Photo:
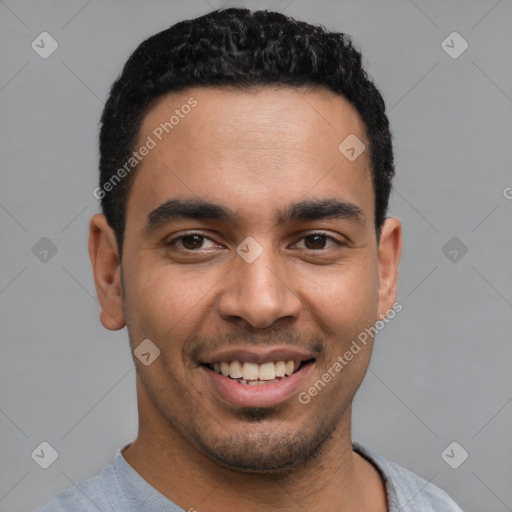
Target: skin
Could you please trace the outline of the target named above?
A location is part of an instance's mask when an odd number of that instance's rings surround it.
[[[350,346],[358,334],[381,318],[396,302],[398,266],[401,253],[401,222],[395,218],[386,219],[378,245],[374,222],[374,198],[368,150],[351,163],[338,149],[340,142],[353,133],[368,146],[363,123],[352,106],[341,97],[321,87],[316,90],[262,87],[243,92],[216,88],[193,88],[161,97],[144,118],[136,148],[192,96],[199,104],[140,162],[128,197],[122,269],[114,233],[101,213],[91,218],[89,248],[104,327],[113,330],[128,326],[132,351],[146,338],[160,348],[160,356],[146,367],[135,356],[139,427],[137,439],[121,452],[130,465],[157,490],[186,510],[210,511],[387,511],[385,488],[377,470],[351,448],[351,404],[370,362],[373,339],[305,406],[296,397],[314,384]],[[309,350],[314,344],[319,349],[314,363],[295,395],[276,406],[257,411],[244,411],[221,400],[193,356],[210,349],[238,344],[266,346],[279,342]],[[177,219],[146,231],[148,214],[171,197],[206,199],[230,208],[237,216],[228,220]],[[366,222],[358,223],[345,219],[327,219],[278,225],[276,211],[302,199],[333,199],[352,203],[362,210]],[[254,262],[246,263],[235,250],[248,235],[254,238],[264,250]],[[169,246],[165,243],[192,230],[209,238]],[[320,231],[346,245],[339,246],[329,238],[303,238]]]

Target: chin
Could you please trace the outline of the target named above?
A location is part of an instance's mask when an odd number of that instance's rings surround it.
[[[278,432],[279,424],[273,427],[269,425],[268,430],[255,432],[248,428],[246,433],[229,434],[223,439],[215,440],[211,438],[199,440],[200,451],[209,458],[223,467],[239,472],[257,474],[278,474],[289,473],[310,463],[319,455],[335,429],[335,425],[327,429],[325,425],[313,432],[307,433],[302,430],[295,432]],[[262,421],[266,414],[260,411],[252,413],[254,421]]]

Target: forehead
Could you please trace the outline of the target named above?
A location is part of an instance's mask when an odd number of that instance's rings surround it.
[[[151,141],[152,148],[139,164],[129,199],[143,213],[174,197],[201,197],[230,206],[234,209],[257,208],[253,215],[258,216],[260,211],[281,208],[293,200],[335,197],[358,204],[370,219],[373,206],[373,191],[368,150],[351,162],[340,150],[338,145],[349,136],[355,136],[367,146],[364,125],[354,108],[343,98],[323,88],[312,90],[288,87],[260,87],[241,91],[223,88],[190,88],[178,93],[170,93],[157,100],[145,117],[140,128],[136,149]]]

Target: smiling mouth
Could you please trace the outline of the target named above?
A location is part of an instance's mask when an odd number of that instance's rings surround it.
[[[210,363],[202,363],[203,366],[218,374],[235,381],[240,384],[253,386],[266,385],[282,381],[286,379],[291,375],[297,372],[306,365],[314,363],[316,359],[310,359],[305,361],[295,360],[285,360],[262,363],[245,362],[236,360]]]

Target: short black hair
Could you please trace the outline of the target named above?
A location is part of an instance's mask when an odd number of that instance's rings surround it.
[[[195,19],[182,21],[148,38],[139,45],[126,62],[121,74],[112,87],[101,117],[100,146],[100,187],[94,195],[101,200],[102,210],[115,234],[121,257],[124,235],[127,198],[135,171],[126,173],[126,162],[130,160],[142,121],[152,104],[163,95],[196,86],[245,89],[263,85],[282,85],[294,87],[323,86],[345,98],[356,110],[364,123],[369,145],[375,203],[375,226],[378,241],[386,216],[394,168],[391,134],[382,96],[363,68],[361,52],[356,50],[347,34],[327,31],[323,25],[315,26],[286,16],[281,13],[234,8],[216,10]],[[124,165],[125,173],[120,172]]]

